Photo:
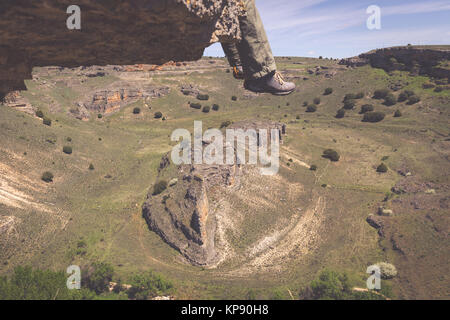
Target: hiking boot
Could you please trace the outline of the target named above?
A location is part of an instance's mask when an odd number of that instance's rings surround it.
[[[240,80],[240,79],[244,79],[244,74],[243,67],[241,66],[237,66],[233,67],[233,74],[234,78]]]
[[[245,81],[244,86],[247,90],[260,93],[270,93],[276,95],[287,95],[291,93],[295,90],[296,86],[294,83],[285,81],[279,72],[273,72],[265,77],[255,80],[249,80]]]

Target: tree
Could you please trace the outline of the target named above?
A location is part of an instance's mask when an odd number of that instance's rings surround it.
[[[333,93],[333,89],[330,87],[329,87],[325,89],[324,94],[325,95],[329,95]]]
[[[401,117],[402,115],[401,111],[398,109],[397,109],[394,114],[394,117]]]
[[[159,119],[163,117],[161,116],[163,116],[161,112],[160,113],[159,111],[155,113],[154,116],[155,119]]]
[[[367,104],[366,104],[362,106],[361,109],[360,114],[362,114],[373,111],[374,109],[373,105]]]
[[[383,99],[389,94],[389,90],[387,89],[379,89],[374,92],[374,94],[373,98],[376,99]]]
[[[205,101],[209,100],[209,95],[205,94],[198,94],[197,97],[198,100]]]
[[[382,163],[377,167],[376,171],[379,173],[386,173],[388,170],[387,166],[383,163]]]
[[[410,96],[407,103],[408,105],[412,105],[417,103],[420,102],[420,98],[418,96],[414,95],[412,96]]]
[[[311,113],[313,113],[317,111],[317,109],[316,105],[309,105],[306,110],[306,112]]]
[[[45,172],[44,172],[42,176],[41,177],[41,178],[43,181],[48,183],[53,182],[54,175],[51,172],[47,171]]]
[[[147,271],[147,272],[133,276],[131,280],[131,285],[132,287],[128,290],[128,294],[131,299],[143,300],[157,296],[171,293],[173,290],[173,286],[172,282],[166,279],[162,276],[151,271]]]
[[[210,111],[210,107],[209,106],[205,106],[204,108],[203,106],[202,112],[207,113],[211,112]]]
[[[213,104],[212,108],[214,111],[218,111],[220,108],[221,107],[217,104]]]
[[[397,99],[395,97],[392,93],[388,93],[384,99],[384,104],[387,106],[391,106],[396,104],[397,103]]]
[[[109,284],[112,280],[114,272],[114,268],[110,264],[102,262],[98,262],[92,264],[88,269],[87,273],[85,272],[86,275],[82,282],[86,283],[87,287],[92,290],[99,294],[108,290],[109,288]]]
[[[139,107],[135,107],[133,110],[133,114],[140,114],[141,110]]]
[[[381,112],[369,112],[365,113],[362,121],[365,122],[369,122],[374,123],[382,121],[385,117],[385,113]]]
[[[343,108],[347,110],[351,110],[354,109],[354,108],[356,104],[355,100],[351,99],[352,100],[347,100],[344,102],[344,106]]]
[[[322,157],[325,158],[329,159],[334,162],[335,162],[339,161],[340,157],[340,156],[337,151],[336,151],[332,149],[326,149],[323,153]]]
[[[42,118],[44,117],[44,114],[42,110],[38,109],[35,114],[37,117]]]
[[[64,153],[69,155],[72,154],[73,151],[71,146],[65,146],[64,145],[63,150]]]
[[[313,101],[315,105],[319,105],[321,103],[321,99],[317,97],[317,99],[316,97]]]
[[[51,126],[52,122],[53,121],[49,118],[44,116],[43,120],[43,124],[49,126]]]
[[[345,116],[345,109],[342,108],[338,110],[336,115],[335,117],[339,119],[344,118]]]

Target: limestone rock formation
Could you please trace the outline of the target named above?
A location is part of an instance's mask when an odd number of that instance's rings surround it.
[[[162,159],[158,171],[158,181],[169,181],[168,188],[158,195],[154,195],[151,190],[143,206],[143,215],[152,231],[156,232],[164,241],[177,250],[193,265],[208,266],[213,265],[220,260],[220,252],[216,251],[215,240],[216,224],[215,213],[211,206],[209,194],[214,193],[218,195],[223,193],[224,188],[238,188],[246,174],[246,166],[236,164],[230,165],[184,164],[177,166],[171,163],[168,153]],[[233,124],[227,128],[247,130],[254,129],[278,129],[280,136],[286,133],[286,126],[280,123],[270,121],[254,120],[250,121],[243,121]],[[208,145],[209,141],[203,141],[204,145]]]
[[[78,103],[79,109],[83,110],[85,109],[96,114],[108,114],[120,110],[120,108],[135,102],[142,98],[147,101],[146,99],[162,97],[166,95],[170,92],[170,88],[163,86],[161,87],[149,85],[143,87],[139,87],[124,83],[125,84],[114,84],[114,88],[103,90],[96,92],[90,97],[86,101]]]
[[[369,64],[373,67],[383,69],[387,72],[397,70],[408,71],[416,75],[427,75],[439,79],[445,79],[449,80],[450,76],[450,69],[441,66],[441,62],[450,59],[450,50],[443,48],[423,48],[411,46],[405,47],[394,47],[375,50],[359,55],[359,56],[341,60],[339,64],[353,67],[357,67]]]
[[[152,64],[162,64],[171,60],[175,61],[198,60],[203,55],[203,50],[213,42],[222,41],[229,41],[240,38],[239,17],[245,14],[239,0],[137,0],[133,1],[121,0],[114,1],[106,0],[80,0],[75,3],[81,8],[81,30],[68,30],[66,22],[70,15],[66,11],[74,2],[67,0],[17,0],[0,2],[0,100],[12,90],[25,90],[24,79],[30,79],[33,66],[59,66],[70,67],[113,64],[117,65]]]

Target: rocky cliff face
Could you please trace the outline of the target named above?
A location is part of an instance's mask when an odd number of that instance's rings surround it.
[[[162,64],[171,60],[175,61],[196,60],[202,56],[204,48],[217,41],[228,41],[241,38],[238,17],[245,14],[238,0],[137,0],[133,1],[119,0],[115,1],[105,0],[92,1],[88,0],[80,0],[75,2],[81,9],[81,30],[69,30],[66,26],[66,21],[69,16],[66,12],[67,8],[74,3],[68,0],[17,0],[0,2],[0,99],[11,90],[25,90],[24,79],[30,79],[33,66],[62,66],[69,67],[113,64],[120,65],[143,64]]]
[[[408,47],[398,47],[375,50],[352,58],[341,60],[340,64],[353,67],[357,67],[369,64],[373,67],[384,69],[387,73],[395,70],[408,71],[415,75],[426,75],[438,79],[450,79],[450,68],[441,63],[450,59],[450,51],[443,49],[431,49],[417,48],[410,46]]]
[[[152,231],[156,232],[164,241],[177,250],[192,264],[203,266],[212,266],[220,260],[221,253],[216,251],[216,217],[208,196],[212,193],[219,195],[227,188],[238,188],[241,182],[246,177],[246,165],[214,165],[198,164],[174,166],[169,159],[169,155],[165,155],[162,159],[159,167],[158,180],[164,180],[170,183],[168,188],[158,195],[153,195],[153,189],[151,189],[143,206],[143,215]],[[229,127],[236,129],[279,129],[280,137],[286,133],[286,126],[276,122],[255,120],[236,123]],[[204,140],[204,145],[209,143]]]

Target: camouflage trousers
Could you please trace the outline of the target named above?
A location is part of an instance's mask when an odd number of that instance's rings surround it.
[[[268,39],[260,16],[255,4],[255,0],[242,0],[246,10],[246,16],[240,18],[240,25],[242,36],[242,40],[234,43],[222,43],[222,47],[226,55],[231,66],[242,66],[244,71],[245,78],[249,80],[263,77],[276,70],[276,65]]]

